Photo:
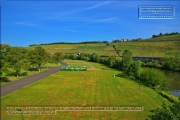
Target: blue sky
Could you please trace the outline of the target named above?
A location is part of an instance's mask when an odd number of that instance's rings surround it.
[[[150,38],[152,34],[156,34],[170,32],[180,32],[180,1],[177,0],[173,1],[139,1],[135,0],[129,1],[116,0],[104,1],[106,0],[96,1],[69,1],[71,0],[65,1],[15,1],[11,1],[1,0],[1,44],[9,44],[13,46],[27,46],[31,44],[51,43],[56,42],[71,42],[94,41],[101,41],[106,40],[111,42],[112,40],[126,38],[124,39],[143,38]],[[138,5],[175,5],[175,19],[168,19],[164,20],[160,19],[138,19]]]

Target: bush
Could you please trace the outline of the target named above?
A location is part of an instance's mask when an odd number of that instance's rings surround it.
[[[108,58],[100,58],[100,63],[103,64],[108,65]]]
[[[138,60],[139,61],[132,61],[130,65],[126,71],[125,72],[128,76],[136,78],[139,78],[141,72],[141,68],[142,62]]]
[[[160,71],[156,69],[152,68],[144,68],[141,73],[140,78],[142,82],[146,85],[150,87],[157,87],[161,89],[166,89],[167,87],[167,80],[163,72]]]
[[[115,67],[115,65],[116,57],[114,56],[110,56],[108,59],[108,65],[111,67]]]
[[[152,62],[150,61],[143,63],[143,66],[147,67],[156,68],[161,68],[162,66],[159,61],[155,60]]]
[[[76,60],[77,60],[77,56],[72,54],[73,55],[69,55],[69,59]]]
[[[163,68],[169,70],[180,71],[180,59],[178,56],[176,57],[163,58],[162,62],[163,64]]]
[[[99,62],[100,61],[100,57],[99,54],[95,53],[92,53],[90,57],[90,61],[93,62]]]
[[[169,101],[174,102],[178,102],[179,100],[177,99],[179,98],[165,91],[162,91],[158,93],[169,100]]]
[[[175,104],[172,106],[167,106],[163,101],[162,107],[160,110],[159,108],[155,110],[150,111],[154,113],[154,115],[153,115],[148,116],[152,119],[150,120],[180,120],[180,102],[173,103]]]

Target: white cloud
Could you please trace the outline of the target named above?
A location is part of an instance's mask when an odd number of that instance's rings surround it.
[[[114,22],[117,20],[117,17],[109,17],[111,18],[107,18],[94,20],[95,23],[101,23]]]
[[[57,20],[62,19],[62,17],[74,14],[87,11],[90,10],[98,8],[106,5],[112,3],[112,2],[113,1],[109,2],[105,1],[107,2],[96,3],[96,4],[89,7],[82,8],[78,9],[75,9],[67,11],[52,13],[54,15],[51,15],[45,18],[46,19],[52,19]]]
[[[57,20],[63,21],[67,21],[65,22],[69,21],[78,22],[93,23],[107,23],[114,22],[118,20],[118,17],[114,17],[102,18],[92,18],[94,19],[88,18],[75,18],[71,17],[73,18],[60,18]]]
[[[40,26],[34,23],[26,22],[16,22],[13,24],[26,26],[34,27],[38,27]]]
[[[89,10],[97,8],[111,3],[113,2],[107,1],[105,2],[98,3],[92,6],[86,8],[83,10]]]

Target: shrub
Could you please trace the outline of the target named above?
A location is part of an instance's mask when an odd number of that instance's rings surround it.
[[[163,101],[162,107],[160,110],[159,108],[155,110],[150,111],[154,113],[154,115],[153,115],[148,116],[152,119],[150,120],[179,120],[180,118],[180,102],[176,102],[173,106],[170,106],[166,105]]]
[[[162,91],[158,93],[169,100],[169,101],[174,102],[178,102],[179,100],[177,99],[179,98],[173,95],[168,92],[164,91]]]
[[[163,58],[162,60],[163,68],[169,70],[180,71],[180,57],[177,56],[175,57]]]
[[[142,82],[146,85],[150,87],[159,87],[161,89],[166,89],[167,87],[167,80],[163,72],[160,71],[156,69],[152,68],[144,68],[141,73],[140,78]]]
[[[92,53],[90,57],[90,61],[93,62],[99,62],[100,61],[100,57],[99,54],[95,53]]]

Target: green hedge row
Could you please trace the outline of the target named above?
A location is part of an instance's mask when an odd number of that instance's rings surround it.
[[[165,91],[162,91],[158,93],[160,94],[160,95],[168,99],[169,101],[174,102],[174,103],[179,101],[178,97],[175,96]]]

